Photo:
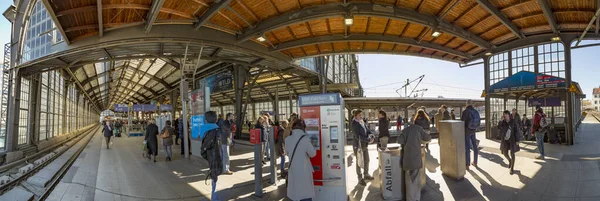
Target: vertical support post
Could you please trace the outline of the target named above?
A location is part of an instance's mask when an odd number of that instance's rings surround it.
[[[565,117],[567,118],[565,122],[566,134],[567,141],[568,145],[574,145],[574,123],[573,112],[574,114],[573,105],[574,100],[573,94],[568,90],[572,83],[572,78],[571,45],[572,39],[563,38],[562,44],[564,45],[564,50],[565,70],[566,88],[567,86],[566,95],[566,106]]]
[[[242,129],[243,121],[246,115],[246,111],[243,107],[243,91],[244,85],[247,80],[248,74],[248,68],[243,66],[235,66],[233,70],[234,72],[234,82],[235,98],[235,102],[236,128],[235,135],[238,139],[242,134]],[[248,101],[249,99],[245,100]],[[246,106],[247,109],[247,103]],[[254,112],[254,107],[253,110]]]
[[[39,126],[40,119],[41,99],[41,72],[32,77],[30,84],[31,88],[30,107],[30,119],[34,120],[29,122],[30,134],[29,140],[33,144],[37,144],[39,140],[40,131]],[[80,113],[75,112],[76,115]]]
[[[253,120],[257,120],[257,116],[255,107],[255,103],[251,103],[251,107]]]
[[[293,97],[291,93],[289,95],[289,112],[288,116],[291,117],[291,115],[293,112]],[[293,122],[289,122],[291,126],[291,124]]]
[[[255,144],[254,147],[254,173],[255,179],[254,177],[255,185],[255,191],[254,196],[261,198],[263,193],[262,182],[262,145],[260,144]]]
[[[189,136],[188,126],[188,122],[187,105],[188,101],[187,97],[188,93],[188,84],[183,73],[181,75],[180,89],[182,108],[182,114],[181,114],[183,126],[183,136],[184,156],[185,158],[189,158],[190,149],[189,145],[191,144]]]
[[[514,64],[512,62],[512,53],[510,50],[508,53],[507,51],[508,61],[508,70],[509,76],[511,76],[516,72],[513,72],[513,66]]]
[[[66,134],[67,126],[67,117],[66,119],[67,111],[67,100],[68,94],[67,96],[68,90],[68,85],[71,83],[69,83],[61,76],[59,76],[59,79],[63,79],[64,83],[63,89],[62,104],[62,130],[59,132],[62,132],[58,135]]]
[[[176,111],[178,111],[177,96],[177,91],[175,90],[173,90],[170,95],[171,105],[172,105],[172,109],[171,113],[172,119],[176,119]],[[179,128],[174,128],[177,129]]]
[[[18,69],[13,69],[9,79],[9,93],[8,112],[7,119],[8,119],[6,136],[6,146],[5,148],[7,152],[17,151],[18,145],[18,132],[20,113],[20,102],[21,80],[21,74]]]
[[[271,173],[270,176],[270,180],[271,184],[276,184],[277,180],[276,165],[277,160],[275,152],[275,143],[274,139],[276,135],[274,127],[271,127],[271,131],[273,131],[274,132],[270,132],[269,142],[270,156],[270,169]],[[276,125],[279,125],[279,119],[278,88],[276,88],[275,94],[275,98],[273,104],[274,113]]]
[[[539,73],[539,56],[538,45],[535,45],[534,48],[534,71],[536,74]]]
[[[489,56],[485,56],[483,57],[484,69],[484,91],[486,95],[485,98],[485,116],[486,134],[486,138],[488,139],[492,139],[493,135],[491,129],[491,100],[488,94],[487,93],[490,87],[490,71]]]

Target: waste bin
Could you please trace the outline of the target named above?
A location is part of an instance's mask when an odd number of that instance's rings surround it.
[[[401,200],[405,197],[403,196],[404,188],[403,173],[401,165],[401,151],[398,149],[394,150],[386,150],[384,151],[378,150],[379,154],[379,168],[381,173],[380,176],[382,197],[386,200]]]

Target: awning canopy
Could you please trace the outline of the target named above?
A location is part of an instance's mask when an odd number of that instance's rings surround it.
[[[507,95],[510,97],[520,98],[535,97],[540,98],[561,96],[558,92],[567,90],[574,93],[580,97],[584,95],[578,83],[573,81],[569,87],[567,84],[566,79],[550,75],[525,71],[521,71],[490,86],[486,94],[489,96],[503,97]]]

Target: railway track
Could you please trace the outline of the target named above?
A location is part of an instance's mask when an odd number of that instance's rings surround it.
[[[87,129],[81,134],[53,150],[40,157],[33,162],[25,160],[19,165],[10,164],[14,167],[4,171],[0,177],[0,200],[45,200],[67,172],[93,137],[99,130],[100,126],[94,126]]]

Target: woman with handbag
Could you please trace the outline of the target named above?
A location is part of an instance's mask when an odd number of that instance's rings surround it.
[[[501,139],[501,147],[500,147],[502,154],[508,159],[509,163],[510,174],[512,175],[514,171],[515,159],[515,153],[521,150],[518,143],[521,139],[518,127],[519,125],[516,120],[511,117],[510,111],[506,110],[503,114],[503,120],[498,124],[498,128],[500,132],[499,134]],[[509,150],[510,152],[510,157],[509,154]]]
[[[286,180],[287,188],[287,195],[291,200],[298,201],[311,201],[313,197],[315,197],[313,176],[312,176],[314,170],[309,158],[316,156],[316,150],[310,141],[310,137],[305,133],[306,125],[303,119],[297,119],[292,125],[293,130],[291,135],[285,139],[285,144],[290,145],[285,147],[285,151],[290,158],[290,167],[288,168],[287,181]]]
[[[163,146],[167,155],[166,159],[167,161],[171,161],[172,157],[172,146],[174,142],[173,141],[173,137],[171,137],[175,135],[175,130],[172,126],[171,128],[171,121],[169,120],[167,120],[165,124],[165,126],[161,132],[160,136],[162,139]]]

